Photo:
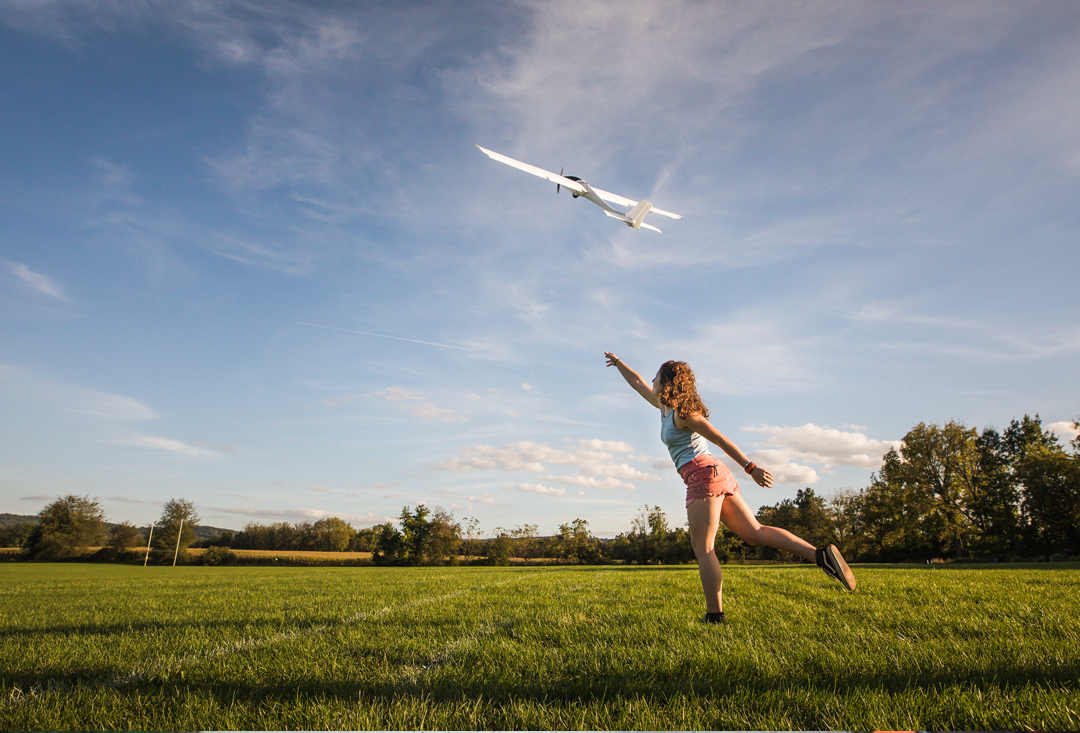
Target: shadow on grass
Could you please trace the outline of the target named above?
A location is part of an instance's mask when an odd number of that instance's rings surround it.
[[[283,680],[265,684],[220,683],[216,684],[165,677],[119,686],[103,682],[90,671],[50,679],[46,685],[37,680],[7,679],[6,687],[17,687],[27,694],[27,703],[43,692],[55,694],[96,688],[112,690],[119,697],[172,699],[194,694],[212,697],[224,708],[235,705],[287,709],[313,702],[349,705],[377,703],[395,704],[406,699],[426,705],[444,704],[451,708],[481,700],[489,707],[513,706],[530,703],[542,706],[554,703],[592,704],[624,700],[648,700],[660,703],[687,699],[760,698],[773,700],[798,692],[842,697],[865,692],[888,695],[914,690],[943,692],[948,689],[975,688],[983,694],[994,688],[1006,692],[1030,685],[1047,691],[1068,689],[1080,673],[1080,667],[1071,665],[1054,669],[1020,666],[999,672],[958,677],[949,672],[866,676],[852,675],[814,679],[721,678],[666,679],[649,682],[634,674],[615,674],[593,677],[568,677],[488,684],[481,681],[466,683],[450,679],[419,683],[367,684],[348,679],[330,683],[315,679]]]
[[[303,623],[291,624],[282,624],[279,619],[267,619],[263,621],[238,620],[232,621],[178,620],[174,622],[95,623],[79,624],[72,623],[32,628],[25,628],[0,630],[0,639],[15,639],[54,635],[59,636],[73,635],[83,638],[148,633],[181,633],[188,629],[208,630],[241,631],[261,639],[269,633],[304,633],[311,630],[340,626],[344,623],[340,614],[329,614],[324,618],[306,618]],[[117,638],[118,643],[123,639]]]
[[[1048,691],[1070,689],[1080,677],[1080,658],[1054,667],[1036,663],[1007,665],[993,670],[899,670],[889,674],[860,673],[807,675],[804,668],[797,677],[771,676],[749,666],[718,667],[711,676],[699,670],[677,669],[660,679],[642,667],[599,674],[570,669],[555,677],[488,680],[460,678],[458,671],[381,681],[356,680],[349,674],[339,681],[303,677],[248,684],[232,680],[215,683],[200,679],[197,671],[189,672],[186,680],[181,670],[164,671],[135,681],[118,682],[114,669],[88,667],[55,676],[5,674],[0,677],[6,689],[19,688],[30,699],[43,692],[54,694],[87,689],[111,690],[121,697],[162,696],[167,698],[192,693],[208,694],[224,706],[233,704],[294,706],[305,699],[350,704],[366,701],[392,701],[404,699],[456,705],[481,699],[497,706],[503,704],[566,702],[584,703],[628,699],[674,700],[688,697],[763,696],[801,691],[842,697],[864,691],[883,694],[898,694],[915,689],[940,691],[960,687],[1009,690],[1031,685]]]

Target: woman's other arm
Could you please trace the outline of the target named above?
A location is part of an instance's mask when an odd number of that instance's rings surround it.
[[[695,414],[684,417],[676,414],[675,424],[678,428],[696,432],[715,444],[741,466],[745,468],[750,462],[746,455],[731,441],[721,433],[705,418],[699,414]],[[755,482],[764,487],[768,488],[773,485],[773,478],[770,472],[759,466],[752,469],[751,476]]]

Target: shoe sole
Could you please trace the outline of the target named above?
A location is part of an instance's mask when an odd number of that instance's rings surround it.
[[[826,562],[834,571],[839,568],[839,575],[834,575],[849,591],[853,591],[856,586],[856,582],[855,577],[840,553],[834,545],[829,545],[825,550]]]

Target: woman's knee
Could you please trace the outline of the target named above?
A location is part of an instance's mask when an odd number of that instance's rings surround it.
[[[766,544],[765,537],[764,527],[760,526],[756,528],[751,528],[739,535],[742,540],[751,546],[758,546]]]
[[[710,555],[715,554],[715,542],[711,542],[707,541],[695,542],[697,541],[691,543],[696,558],[700,560]]]

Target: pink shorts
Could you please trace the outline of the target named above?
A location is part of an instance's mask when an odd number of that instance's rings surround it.
[[[729,496],[740,492],[738,483],[729,469],[711,455],[701,455],[679,468],[679,472],[687,486],[686,503],[687,508],[697,499],[706,497]]]

